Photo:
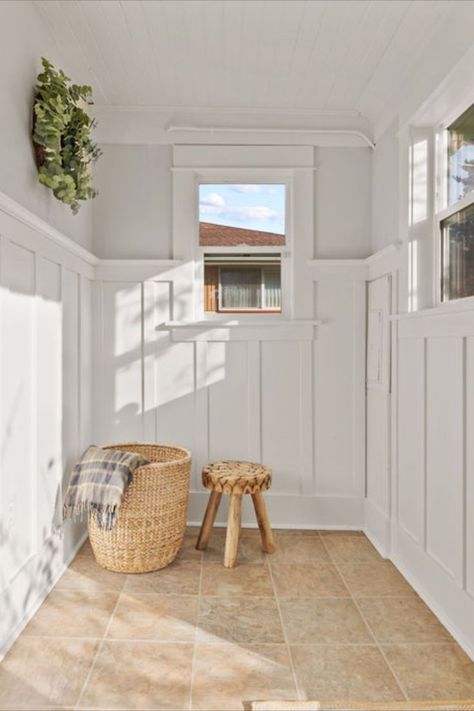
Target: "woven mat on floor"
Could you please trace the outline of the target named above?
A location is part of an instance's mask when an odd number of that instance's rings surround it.
[[[245,707],[250,711],[474,711],[474,700],[456,701],[448,701],[412,702],[372,703],[358,703],[328,702],[328,703],[313,701],[259,701],[251,702]]]

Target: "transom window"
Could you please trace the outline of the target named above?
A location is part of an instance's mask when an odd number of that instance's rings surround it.
[[[199,185],[199,247],[203,251],[204,267],[204,311],[220,313],[282,313],[282,252],[286,243],[286,185],[279,183],[242,184],[230,183],[209,184]]]

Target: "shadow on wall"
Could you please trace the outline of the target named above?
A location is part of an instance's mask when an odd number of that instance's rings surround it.
[[[71,463],[80,453],[79,436],[65,439],[67,432],[79,431],[80,396],[71,397],[71,392],[64,387],[64,379],[79,371],[78,356],[65,341],[65,327],[73,314],[78,328],[79,288],[78,276],[12,242],[2,243],[3,281],[0,291],[2,314],[2,344],[0,379],[2,417],[0,435],[0,489],[2,493],[0,504],[0,647],[15,631],[57,577],[81,535],[83,527],[78,523],[62,527],[62,483]],[[66,308],[62,299],[65,274],[70,275],[73,298]]]

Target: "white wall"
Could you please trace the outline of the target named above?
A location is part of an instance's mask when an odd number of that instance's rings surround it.
[[[172,145],[111,145],[102,146],[103,153],[96,167],[96,180],[100,194],[95,200],[93,208],[94,253],[101,258],[142,259],[166,259],[171,257],[171,241]]]
[[[0,95],[0,371],[0,614],[0,658],[19,633],[74,554],[84,534],[84,525],[61,525],[63,483],[81,450],[91,439],[91,301],[94,258],[84,248],[92,243],[92,204],[83,205],[78,216],[73,216],[69,207],[58,202],[49,190],[38,184],[31,139],[31,126],[34,86],[42,54],[67,72],[56,46],[32,2],[2,2],[0,9]]]
[[[59,202],[48,189],[38,183],[31,138],[32,110],[36,77],[41,68],[40,57],[44,56],[67,73],[68,67],[63,65],[56,45],[32,2],[1,2],[0,13],[0,62],[3,69],[0,75],[0,190],[86,248],[92,245],[92,204],[84,204],[78,215],[73,216],[69,207]],[[82,77],[73,77],[79,83],[85,81]]]
[[[315,215],[315,257],[320,258],[363,258],[371,254],[371,214],[372,196],[371,192],[372,178],[372,150],[368,148],[352,148],[342,147],[336,148],[316,147],[315,152],[315,191],[314,195]]]
[[[96,346],[94,408],[97,417],[95,431],[99,441],[148,440],[180,444],[192,450],[194,463],[189,519],[196,524],[201,521],[208,495],[200,483],[200,471],[205,462],[223,458],[248,459],[265,462],[274,469],[274,485],[266,497],[273,526],[297,527],[361,528],[363,521],[364,466],[363,461],[364,369],[364,316],[365,302],[364,265],[340,274],[328,273],[322,265],[314,269],[315,316],[323,318],[326,325],[255,328],[210,329],[206,327],[159,331],[156,326],[170,319],[187,277],[183,267],[158,264],[145,267],[131,264],[98,267],[95,293],[96,332],[93,339]],[[247,508],[243,521],[255,525],[254,515]],[[218,519],[224,521],[225,508]]]
[[[470,654],[474,656],[474,454],[472,435],[474,428],[474,309],[453,313],[445,313],[436,309],[429,313],[402,316],[398,324],[398,464],[396,498],[394,506],[392,558]]]
[[[94,233],[93,253],[102,258],[136,259],[141,258],[166,259],[171,257],[172,195],[172,145],[122,145],[106,144],[102,146],[104,153],[96,167],[96,178],[99,194],[94,203],[93,217]],[[315,183],[314,194],[315,216],[314,257],[319,258],[362,258],[371,254],[371,177],[372,153],[369,148],[333,147],[316,147],[315,152]]]
[[[100,442],[128,439],[148,439],[181,444],[192,449],[194,464],[189,520],[200,522],[208,495],[199,482],[202,464],[221,458],[253,459],[267,463],[274,468],[274,485],[266,498],[274,526],[356,528],[363,525],[364,440],[365,262],[314,260],[313,203],[314,154],[311,147],[223,146],[180,146],[175,149],[173,236],[174,254],[184,260],[178,264],[167,261],[104,263],[98,268],[95,290],[95,394],[96,432]],[[309,323],[264,327],[210,328],[206,326],[157,331],[163,321],[194,318],[195,200],[196,179],[217,167],[227,176],[239,165],[248,177],[281,170],[291,178],[293,210],[294,315],[301,319],[321,319],[323,324],[315,328]],[[352,157],[367,167],[368,159],[365,149],[357,149]],[[359,245],[368,240],[367,225],[358,224],[364,235],[354,234]],[[337,202],[336,184],[331,192],[327,186],[327,199]],[[247,509],[244,522],[255,524],[254,516]]]
[[[376,147],[373,153],[372,172],[372,235],[371,252],[374,253],[398,241],[399,237],[399,155],[398,130],[398,121],[395,119],[388,128],[376,141]]]
[[[46,225],[14,203],[2,200],[0,215],[0,387],[2,394],[0,412],[0,657],[19,633],[74,554],[84,534],[84,525],[62,525],[62,500],[63,484],[80,452],[91,440],[91,302],[93,270],[90,260],[78,257],[76,244],[66,238],[61,239]]]

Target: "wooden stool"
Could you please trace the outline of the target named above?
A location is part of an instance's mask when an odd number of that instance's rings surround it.
[[[261,492],[270,488],[272,480],[272,470],[266,466],[250,462],[240,461],[220,461],[207,465],[202,472],[202,481],[204,486],[212,491],[210,496],[196,546],[199,551],[206,548],[223,493],[230,494],[230,498],[225,546],[224,566],[228,568],[234,567],[236,561],[241,523],[241,513],[242,495],[251,494],[261,535],[263,550],[267,553],[274,553],[274,546],[272,532],[263,497]]]

